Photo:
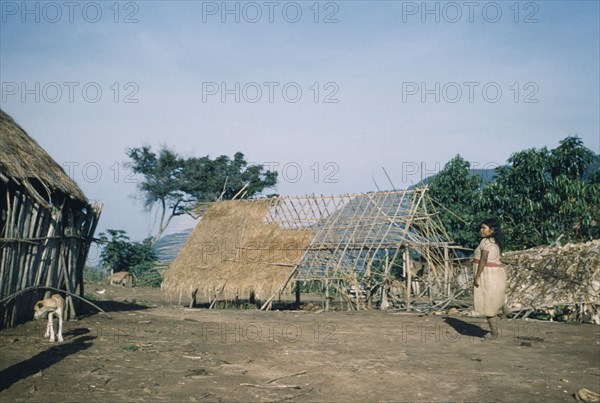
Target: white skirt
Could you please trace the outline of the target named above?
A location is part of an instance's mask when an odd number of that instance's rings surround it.
[[[505,303],[506,281],[506,274],[504,268],[500,267],[485,267],[482,272],[479,283],[479,287],[474,287],[474,310],[480,314],[489,317],[496,316],[498,312],[502,309]]]

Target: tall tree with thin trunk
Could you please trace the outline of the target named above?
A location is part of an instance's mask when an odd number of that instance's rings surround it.
[[[158,153],[153,152],[150,146],[128,149],[127,154],[131,161],[132,170],[143,177],[138,186],[144,197],[144,207],[149,210],[158,205],[160,217],[158,230],[153,239],[155,243],[167,228],[174,217],[189,213],[198,202],[207,201],[226,200],[235,197],[251,197],[277,184],[277,172],[267,171],[260,165],[248,165],[242,152],[237,152],[232,159],[223,155],[212,160],[209,156],[184,158],[165,146],[161,147]]]

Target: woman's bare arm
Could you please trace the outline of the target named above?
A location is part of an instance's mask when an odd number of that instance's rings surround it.
[[[479,286],[479,282],[481,274],[487,262],[488,257],[489,253],[487,250],[482,250],[475,277],[474,282],[474,286],[477,287]]]

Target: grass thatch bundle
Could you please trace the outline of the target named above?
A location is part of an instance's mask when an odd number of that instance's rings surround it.
[[[25,187],[38,202],[44,204],[50,200],[52,191],[58,191],[82,202],[87,203],[86,197],[74,181],[70,179],[61,166],[57,163],[6,113],[0,110],[0,179],[6,183],[12,180]]]
[[[277,224],[267,223],[267,217],[270,208],[268,200],[250,201],[236,200],[215,203],[209,208],[188,239],[178,256],[165,273],[162,286],[167,296],[171,298],[182,295],[190,296],[197,289],[200,296],[212,299],[217,298],[222,299],[249,298],[252,293],[260,300],[268,298],[285,282],[293,268],[299,263],[310,241],[312,230],[286,229]]]
[[[578,304],[585,303],[600,304],[600,240],[594,240],[586,243],[576,244],[568,244],[561,247],[541,247],[520,251],[504,253],[502,260],[506,267],[508,279],[507,296],[509,304],[529,308],[552,307],[558,305]]]

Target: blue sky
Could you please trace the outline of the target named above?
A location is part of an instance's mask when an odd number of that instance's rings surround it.
[[[404,2],[399,1],[267,2],[136,1],[128,2],[1,2],[0,38],[1,107],[21,124],[79,184],[89,198],[105,203],[99,229],[124,228],[137,241],[156,229],[155,214],[144,212],[135,181],[126,165],[125,149],[148,144],[156,148],[163,144],[186,156],[219,155],[242,151],[251,162],[268,164],[281,174],[277,192],[284,195],[356,193],[391,187],[381,167],[385,168],[396,188],[404,188],[435,172],[458,153],[478,168],[502,165],[512,152],[533,147],[556,147],[561,139],[576,134],[596,153],[600,152],[599,1],[477,2]],[[191,225],[182,220],[173,226],[172,231]]]

